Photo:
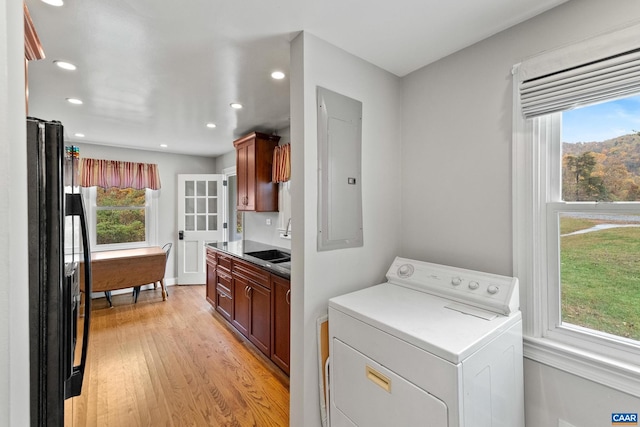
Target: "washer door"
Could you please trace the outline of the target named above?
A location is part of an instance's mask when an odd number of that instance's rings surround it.
[[[355,426],[366,427],[411,426],[448,427],[447,408],[444,402],[392,372],[338,339],[334,337],[331,367],[331,382],[330,387],[331,409],[330,414],[332,427]]]

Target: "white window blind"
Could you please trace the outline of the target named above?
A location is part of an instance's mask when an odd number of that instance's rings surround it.
[[[522,112],[525,118],[530,118],[609,100],[631,95],[640,92],[640,41],[637,49],[579,66],[523,81],[520,85],[520,93]]]

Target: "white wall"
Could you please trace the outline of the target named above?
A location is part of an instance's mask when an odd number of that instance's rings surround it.
[[[0,172],[0,426],[20,426],[29,424],[29,374],[28,303],[28,257],[26,136],[24,86],[24,49],[22,0],[0,0],[0,95]]]
[[[316,333],[316,319],[326,313],[328,298],[383,281],[386,270],[399,250],[400,238],[400,190],[399,186],[401,149],[400,108],[400,79],[323,41],[308,33],[302,33],[292,42],[291,57],[291,108],[292,176],[293,221],[292,258],[292,331],[290,395],[291,409],[290,426],[320,427]],[[362,139],[362,162],[364,247],[321,252],[316,250],[317,217],[317,149],[316,86],[321,86],[363,102]]]
[[[217,163],[216,168],[216,173],[223,174],[223,170],[227,168],[236,166],[236,153],[231,144],[230,146],[230,151],[216,158]]]
[[[193,156],[142,150],[134,150],[125,148],[83,143],[73,143],[80,148],[80,157],[151,163],[157,164],[160,174],[161,186],[159,198],[158,235],[158,245],[162,246],[166,243],[173,242],[173,247],[166,271],[166,284],[174,284],[177,276],[176,270],[177,254],[176,246],[178,233],[177,224],[177,174],[185,174],[216,173],[216,158]]]
[[[544,14],[452,55],[413,73],[403,79],[402,234],[402,254],[407,257],[510,275],[512,271],[511,164],[512,88],[511,67],[526,57],[589,37],[640,18],[640,2],[633,0],[619,0],[613,3],[594,0],[573,0]],[[581,427],[609,425],[611,412],[638,411],[640,400],[529,360],[525,364],[527,427],[557,426],[559,418]]]

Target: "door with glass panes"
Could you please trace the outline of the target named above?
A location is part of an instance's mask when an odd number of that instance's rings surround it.
[[[178,179],[178,265],[178,284],[204,284],[206,280],[206,265],[205,261],[206,251],[206,244],[223,240],[223,175],[213,174],[179,174]]]

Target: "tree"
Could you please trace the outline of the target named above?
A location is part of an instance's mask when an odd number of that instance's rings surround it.
[[[630,174],[624,164],[619,159],[615,158],[605,162],[604,170],[603,183],[607,190],[612,200],[627,200],[627,190],[626,192],[627,183],[630,178]]]
[[[563,160],[564,166],[563,179],[569,185],[563,186],[563,199],[569,201],[594,200],[602,200],[606,198],[606,189],[603,183],[603,177],[591,176],[597,164],[595,155],[589,151],[576,156],[569,154],[565,155]]]

